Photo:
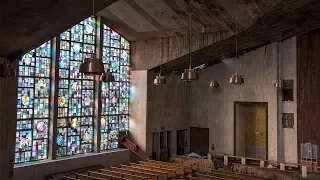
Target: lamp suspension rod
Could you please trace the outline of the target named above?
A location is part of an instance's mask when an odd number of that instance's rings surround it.
[[[192,22],[191,15],[192,17],[191,12],[191,3],[189,0],[189,61],[190,61],[189,65],[189,69],[191,69],[191,63],[192,59],[191,54],[191,39],[192,29],[191,31]]]
[[[93,9],[93,17],[95,14],[95,0],[93,0],[93,7],[92,5]]]
[[[161,75],[162,69],[162,27],[161,25],[160,34],[160,71],[159,75]],[[160,12],[160,22],[162,26],[162,18],[163,14],[164,13]]]

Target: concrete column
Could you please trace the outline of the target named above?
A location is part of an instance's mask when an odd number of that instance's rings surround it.
[[[305,166],[300,167],[302,168],[302,177],[307,177],[307,167]]]
[[[0,78],[0,175],[0,180],[8,180],[12,179],[13,175],[14,158],[15,140],[16,119],[17,85],[17,76],[12,78]],[[1,58],[0,61],[1,64]]]
[[[224,165],[228,165],[228,156],[224,156]]]
[[[147,150],[147,136],[146,132],[147,114],[147,82],[148,72],[146,71],[131,71],[131,81],[132,85],[131,89],[130,110],[130,117],[129,126],[130,138],[134,143],[138,144],[141,149],[146,152]]]
[[[265,161],[260,161],[260,167],[265,167]]]
[[[243,158],[241,158],[241,163],[242,165],[246,165],[246,158],[241,157]]]
[[[285,170],[285,163],[280,163],[280,170]]]

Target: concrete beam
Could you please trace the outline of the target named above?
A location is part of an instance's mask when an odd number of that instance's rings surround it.
[[[238,41],[240,54],[244,53],[270,43],[285,39],[320,28],[320,11],[317,10],[320,8],[320,1],[314,0],[288,0],[286,1],[282,1],[274,7],[261,18],[251,26],[238,34]],[[235,56],[235,48],[236,36],[228,37],[220,41],[212,41],[201,48],[197,49],[193,49],[192,58],[193,56],[193,66],[198,66],[202,64],[207,64],[216,59],[221,59],[233,57]],[[187,54],[180,53],[180,57],[174,56],[171,60],[164,64],[164,71],[170,72],[177,71],[181,71],[188,67],[189,62]],[[148,64],[153,60],[153,58],[143,61]],[[151,52],[151,46],[145,47],[148,52]],[[134,56],[132,60],[137,60]],[[143,56],[138,58],[143,59]],[[144,55],[149,55],[148,53]],[[148,66],[149,68],[153,66]]]
[[[150,39],[152,40],[136,41],[132,42],[131,47],[132,45],[132,62],[134,70],[149,70],[154,68],[160,65],[160,39]],[[181,37],[176,36],[163,39],[162,44],[162,63],[168,63],[177,58],[187,55],[189,52],[189,41],[188,36],[183,36]],[[197,36],[192,36],[192,46],[191,51],[194,52],[209,45],[226,39],[232,36],[233,33],[227,32],[223,33],[202,34]]]
[[[8,1],[4,1],[1,5],[0,10],[0,18],[0,56],[6,56],[11,53],[18,51],[26,52],[36,47],[58,35],[60,33],[66,30],[92,14],[93,10],[92,1],[74,0],[53,0],[32,1],[18,0],[12,0]],[[99,11],[118,0],[95,0],[95,12]]]

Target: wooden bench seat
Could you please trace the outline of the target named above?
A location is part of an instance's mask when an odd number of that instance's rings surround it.
[[[148,177],[141,176],[135,175],[128,173],[122,172],[112,171],[108,169],[100,169],[99,172],[103,174],[108,174],[116,176],[130,179],[137,180],[148,180]]]
[[[88,175],[94,177],[96,177],[105,179],[120,180],[133,180],[131,179],[125,178],[109,174],[105,174],[91,171],[88,171]]]
[[[169,169],[173,169],[175,170],[177,175],[181,176],[182,174],[184,177],[187,173],[187,167],[177,166],[174,164],[171,165],[171,163],[163,164],[151,162],[139,161],[138,160],[139,164],[141,164],[151,166],[162,168]]]
[[[231,172],[219,171],[214,171],[210,172],[206,172],[202,174],[211,175],[220,175],[226,177],[238,177],[239,179],[243,179],[243,178],[247,179],[256,180],[270,180],[271,178],[258,177],[246,174],[238,173]]]
[[[107,179],[103,178],[94,177],[82,174],[76,174],[76,179],[83,180],[111,180],[111,178]]]
[[[177,173],[176,170],[173,169],[163,168],[155,166],[146,165],[142,164],[130,163],[130,165],[136,167],[140,168],[144,168],[152,170],[159,171],[166,173],[168,173],[169,176],[172,177],[176,178],[177,177]]]
[[[147,180],[158,180],[159,178],[157,174],[150,173],[134,170],[130,169],[126,169],[120,168],[111,167],[111,171],[121,172],[134,175],[146,177],[149,179]]]
[[[170,179],[173,177],[171,176],[167,173],[155,170],[151,170],[146,168],[138,167],[123,165],[121,165],[121,168],[126,169],[128,169],[138,171],[149,173],[152,173],[158,175],[159,179]]]

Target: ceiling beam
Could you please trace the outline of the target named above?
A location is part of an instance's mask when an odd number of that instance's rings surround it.
[[[278,4],[255,23],[244,31],[238,34],[239,49],[240,53],[244,53],[270,43],[285,39],[311,31],[320,28],[320,0],[284,0]],[[216,59],[230,58],[235,56],[235,36],[233,36],[224,40],[220,41],[196,51],[192,53],[193,60],[192,61],[193,66],[198,66],[202,64],[207,64],[213,62],[220,62]],[[188,54],[165,64],[164,65],[163,71],[169,72],[180,71],[188,67]]]
[[[4,1],[1,5],[0,12],[0,55],[5,57],[16,52],[20,52],[25,53],[58,35],[87,17],[93,14],[93,10],[92,1],[86,0],[48,0],[36,1],[14,0]],[[118,0],[95,0],[95,12],[99,11]]]

